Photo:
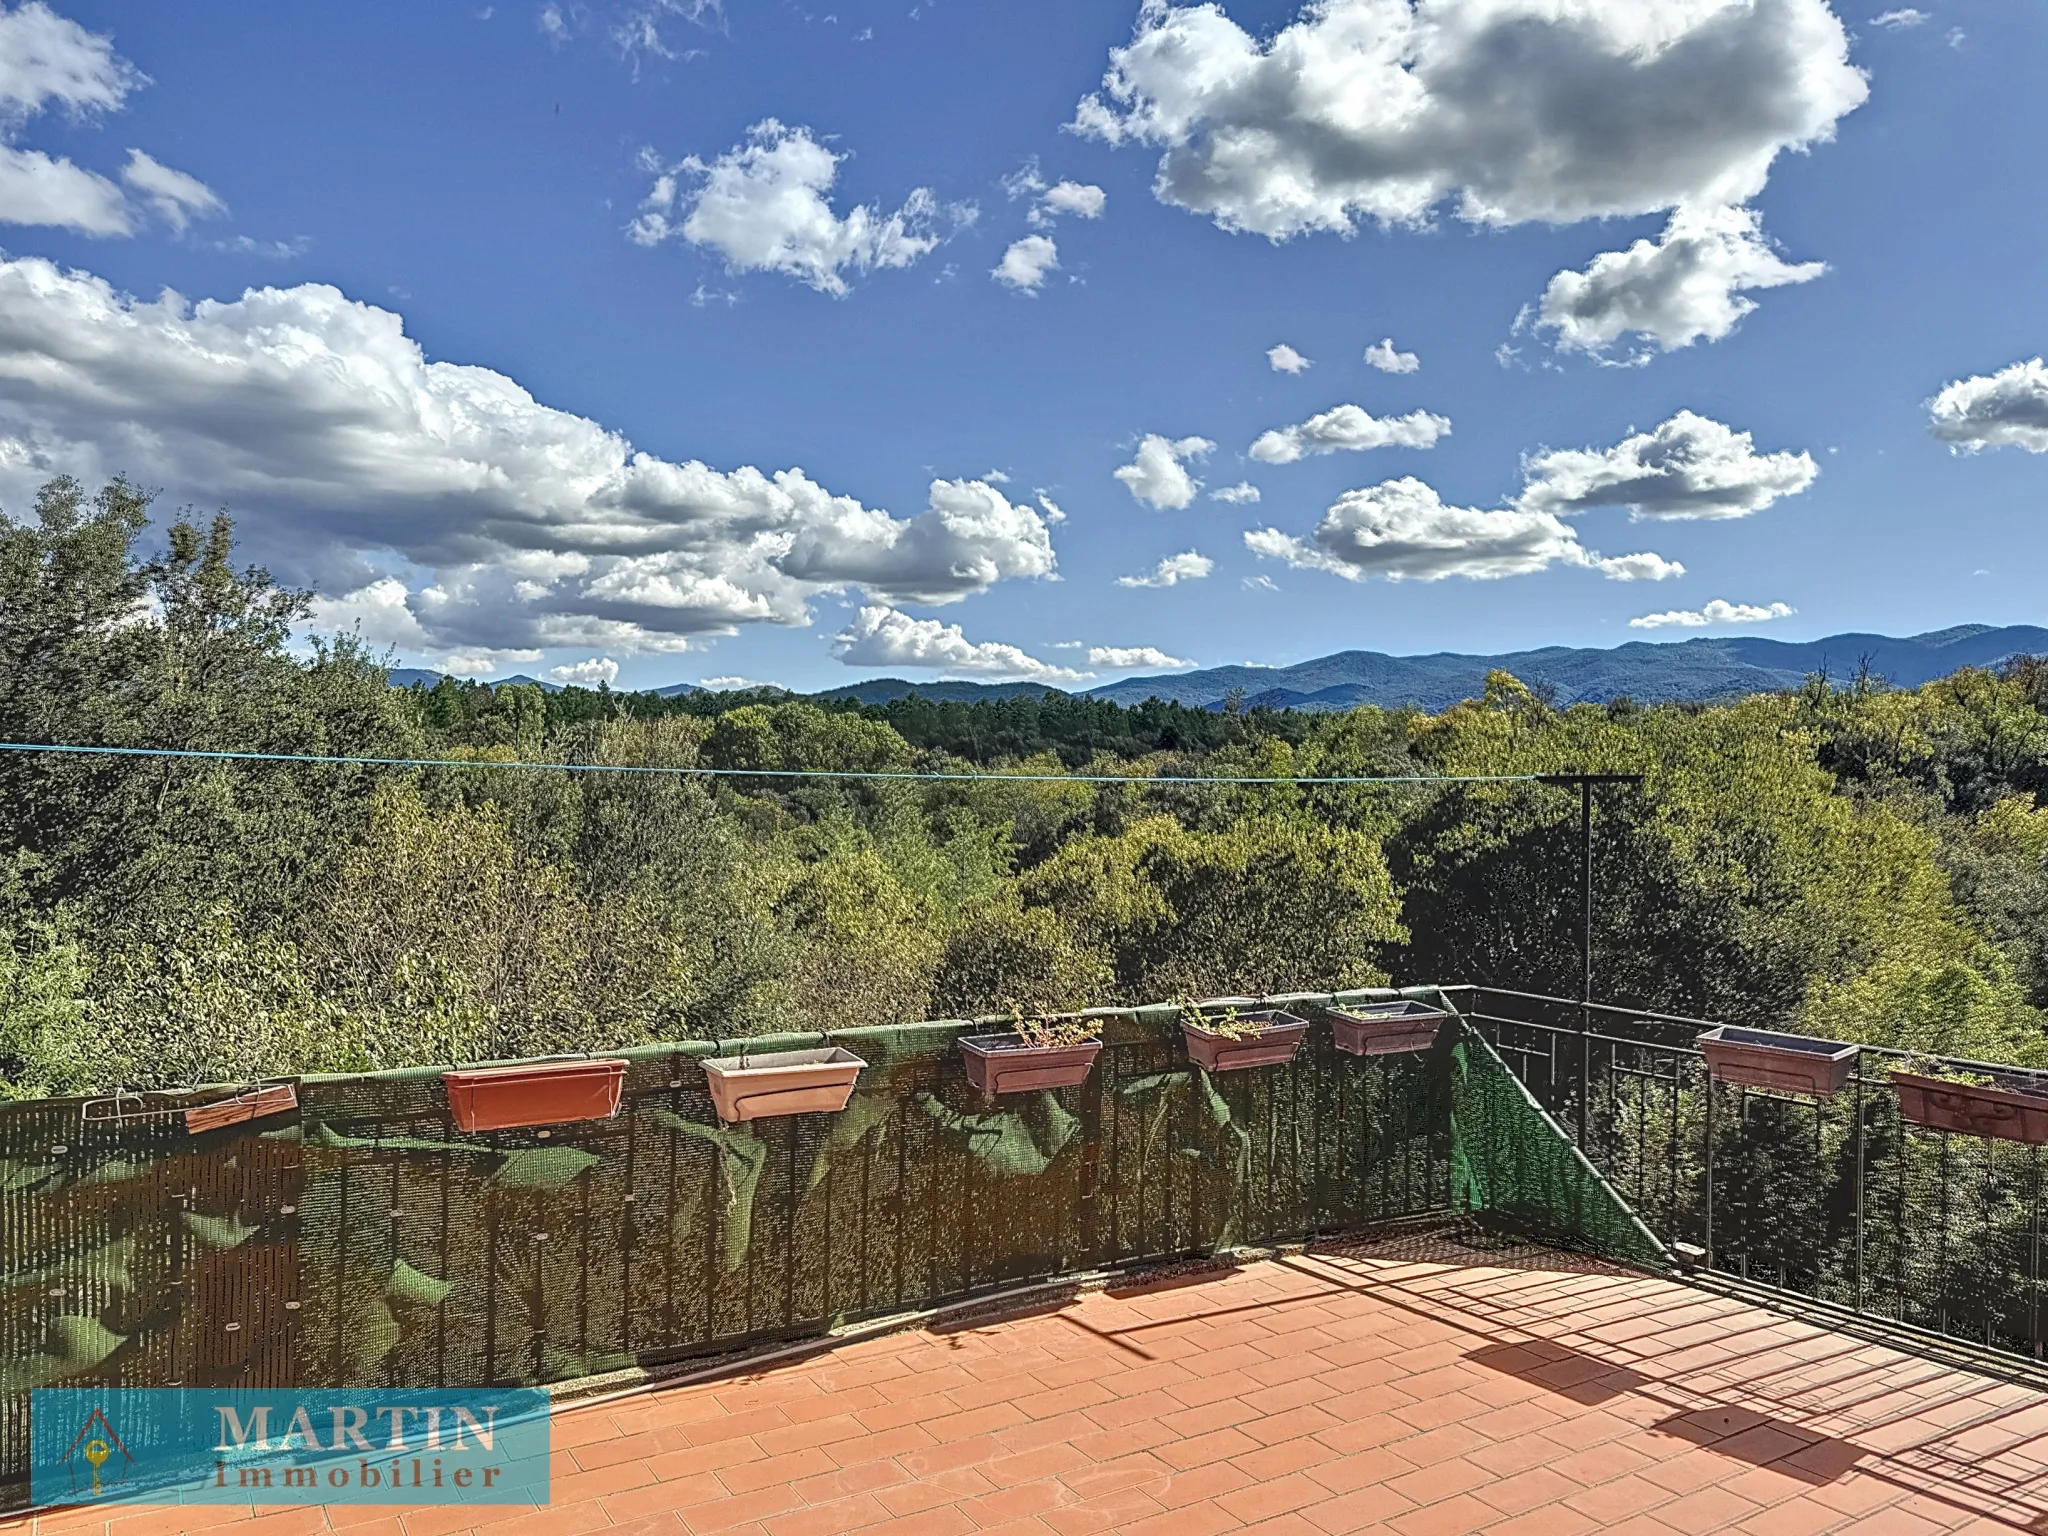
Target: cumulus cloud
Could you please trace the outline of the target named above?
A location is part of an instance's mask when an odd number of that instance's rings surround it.
[[[1313,366],[1312,361],[1288,344],[1280,343],[1269,349],[1266,354],[1272,371],[1298,374]]]
[[[1067,180],[1048,186],[1041,176],[1037,157],[1031,157],[1018,171],[1003,179],[1002,185],[1011,199],[1028,198],[1033,201],[1026,218],[1033,227],[1050,228],[1062,215],[1092,220],[1101,217],[1106,207],[1106,192],[1099,186]]]
[[[1107,670],[1126,670],[1138,668],[1166,670],[1188,668],[1197,664],[1192,660],[1176,658],[1152,646],[1131,647],[1091,647],[1088,652],[1089,665]]]
[[[1608,558],[1594,557],[1590,563],[1611,579],[1622,581],[1648,580],[1659,581],[1682,575],[1685,569],[1681,563],[1666,559],[1654,553],[1646,552]]]
[[[1384,338],[1379,343],[1369,346],[1365,351],[1364,360],[1372,367],[1382,372],[1393,374],[1407,374],[1416,372],[1420,365],[1419,356],[1413,352],[1403,352],[1396,349],[1391,338]]]
[[[2048,452],[2048,366],[2038,357],[2011,365],[1989,376],[1975,376],[1948,383],[1929,404],[1931,431],[1938,438],[1971,453],[1988,447],[2015,446],[2034,453]]]
[[[1055,241],[1046,236],[1034,234],[1020,238],[1008,247],[1000,263],[989,274],[996,280],[1018,291],[1035,292],[1043,283],[1048,273],[1059,266]]]
[[[1248,531],[1243,538],[1253,553],[1301,568],[1326,571],[1356,581],[1374,574],[1431,581],[1451,576],[1491,579],[1536,572],[1558,562],[1584,563],[1584,555],[1571,528],[1548,513],[1508,510],[1492,511],[1445,504],[1433,488],[1414,477],[1405,477],[1346,492],[1326,511],[1309,542],[1270,528]]]
[[[1781,601],[1762,606],[1732,603],[1715,598],[1698,610],[1677,610],[1640,616],[1629,620],[1631,627],[1653,629],[1670,627],[1689,628],[1760,623],[1792,615],[1796,610]]]
[[[592,687],[602,684],[608,686],[615,682],[620,670],[619,663],[608,657],[594,657],[578,662],[552,667],[548,676],[562,684]]]
[[[134,234],[139,212],[115,181],[64,158],[17,146],[16,139],[31,119],[53,106],[82,121],[122,109],[132,92],[149,81],[114,52],[110,38],[90,31],[36,0],[0,11],[0,222],[68,228],[94,237]],[[192,213],[224,211],[217,197],[197,179],[165,167],[134,149],[124,177],[145,201],[181,230]]]
[[[702,678],[699,687],[720,691],[765,688],[781,688],[781,684],[771,681],[757,680],[735,675]]]
[[[1848,36],[1825,0],[1446,0],[1321,0],[1265,41],[1255,38],[1216,5],[1144,0],[1131,43],[1112,50],[1102,92],[1082,100],[1072,127],[1102,140],[1161,148],[1155,195],[1230,228],[1280,239],[1307,231],[1351,232],[1360,220],[1419,225],[1447,200],[1461,220],[1492,226],[1636,215],[1680,206],[1742,204],[1761,191],[1778,154],[1830,138],[1837,120],[1866,99],[1866,77],[1847,62]]]
[[[1289,464],[1307,456],[1394,446],[1427,449],[1452,430],[1449,419],[1419,410],[1394,418],[1375,418],[1356,404],[1341,404],[1298,425],[1266,431],[1249,448],[1250,457],[1269,464]]]
[[[1525,465],[1525,488],[1517,504],[1524,509],[1569,516],[1602,506],[1626,506],[1635,517],[1679,520],[1737,518],[1760,511],[1779,498],[1804,491],[1819,472],[1813,458],[1805,452],[1756,454],[1751,436],[1683,409],[1651,432],[1634,434],[1609,449],[1560,450],[1539,454]]]
[[[845,274],[909,266],[941,243],[940,223],[948,215],[955,225],[972,220],[972,210],[964,206],[943,211],[930,188],[916,188],[893,214],[876,205],[857,205],[841,217],[827,199],[844,157],[818,142],[805,127],[789,127],[770,117],[751,127],[745,141],[707,162],[693,155],[669,167],[645,153],[641,165],[657,177],[627,233],[637,243],[652,246],[674,238],[718,253],[732,272],[774,271],[793,276],[819,291],[841,296],[849,290]]]
[[[1147,574],[1140,576],[1124,576],[1117,579],[1117,586],[1128,588],[1165,588],[1174,586],[1184,580],[1204,579],[1213,572],[1214,562],[1209,558],[1192,550],[1165,557]]]
[[[1106,208],[1106,191],[1100,186],[1064,180],[1046,189],[1031,214],[1034,221],[1048,220],[1063,215],[1089,219],[1099,218]]]
[[[1209,499],[1230,504],[1252,504],[1261,501],[1261,493],[1258,487],[1247,481],[1241,481],[1232,485],[1209,491]]]
[[[1920,26],[1932,19],[1930,14],[1913,8],[1901,8],[1884,12],[1871,18],[1872,25],[1893,31],[1902,31]]]
[[[1679,208],[1658,241],[1638,240],[1625,251],[1601,253],[1584,271],[1561,271],[1552,278],[1539,303],[1537,327],[1555,331],[1559,349],[1599,352],[1627,333],[1643,336],[1665,351],[1725,337],[1757,305],[1744,291],[1808,282],[1827,271],[1824,262],[1787,263],[1761,234],[1758,215],[1748,208]]]
[[[20,504],[43,477],[62,471],[90,480],[124,470],[165,489],[168,500],[234,507],[251,556],[337,600],[391,643],[452,649],[560,647],[618,655],[686,649],[693,638],[752,623],[807,624],[817,594],[856,588],[884,601],[949,602],[1009,579],[1054,573],[1048,516],[981,480],[933,480],[924,510],[905,518],[829,491],[795,467],[771,473],[656,457],[592,420],[541,404],[509,377],[483,368],[427,360],[398,317],[318,284],[251,290],[235,301],[133,300],[100,279],[33,258],[0,261],[0,492]]]
[[[1193,501],[1201,484],[1184,467],[1188,461],[1204,457],[1216,447],[1212,441],[1195,435],[1172,441],[1157,433],[1143,436],[1133,462],[1114,470],[1114,477],[1126,485],[1134,498],[1157,509],[1182,510]]]
[[[839,658],[849,666],[932,668],[962,673],[1056,683],[1085,681],[1090,674],[1046,663],[1007,643],[968,641],[961,627],[929,619],[918,619],[886,605],[863,606],[853,620],[835,638]]]

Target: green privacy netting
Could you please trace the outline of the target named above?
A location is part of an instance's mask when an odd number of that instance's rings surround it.
[[[844,1320],[916,1309],[1020,1280],[1363,1227],[1388,1218],[1469,1208],[1578,1220],[1617,1255],[1624,1230],[1483,1044],[1365,1061],[1338,1053],[1317,1027],[1291,1065],[1210,1075],[1187,1062],[1173,1006],[1100,1011],[1105,1049],[1082,1087],[985,1102],[966,1080],[953,1041],[975,1027],[962,1021],[629,1049],[621,1110],[613,1119],[471,1135],[454,1127],[438,1069],[301,1079],[297,1111],[196,1135],[177,1110],[221,1094],[0,1104],[0,1482],[21,1475],[28,1389],[39,1385],[425,1386],[554,1382],[818,1331]],[[703,1057],[838,1044],[869,1062],[845,1111],[721,1126],[706,1091]],[[1309,1018],[1367,993],[1271,999]]]
[[[1622,1200],[1480,1034],[1460,1020],[1440,1033],[1439,1050],[1448,1036],[1452,1198],[1457,1209],[1497,1220],[1527,1235],[1549,1237],[1614,1260],[1663,1268],[1671,1264],[1669,1252]]]

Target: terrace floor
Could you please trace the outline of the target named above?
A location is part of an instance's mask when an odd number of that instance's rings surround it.
[[[287,1536],[330,1529],[360,1536],[568,1536],[591,1531],[741,1536],[823,1536],[848,1531],[1146,1536],[1530,1533],[1916,1536],[1937,1531],[2048,1531],[2048,1397],[1674,1283],[1528,1248],[1472,1251],[1443,1238],[1356,1246],[1074,1299],[1033,1313],[880,1337],[758,1373],[558,1412],[552,1505],[539,1509],[335,1509],[62,1511],[40,1517],[34,1530],[142,1535],[218,1528],[226,1536]]]

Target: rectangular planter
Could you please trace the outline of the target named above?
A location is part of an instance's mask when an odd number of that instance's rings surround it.
[[[1856,1045],[1807,1037],[1721,1025],[1698,1036],[1695,1042],[1705,1057],[1710,1075],[1719,1082],[1828,1098],[1846,1086],[1858,1052]]]
[[[1307,1029],[1307,1021],[1280,1010],[1253,1010],[1239,1013],[1239,1020],[1257,1021],[1263,1026],[1258,1036],[1239,1041],[1183,1021],[1182,1027],[1189,1059],[1208,1072],[1224,1072],[1284,1064],[1292,1060]]]
[[[483,1131],[611,1118],[619,1108],[627,1062],[617,1059],[527,1063],[505,1067],[451,1070],[442,1074],[454,1123],[463,1131]]]
[[[1359,1057],[1425,1051],[1432,1047],[1439,1027],[1448,1016],[1446,1012],[1413,999],[1369,1004],[1346,1010],[1328,1009],[1336,1048]]]
[[[1924,1127],[1989,1139],[2001,1139],[2035,1146],[2048,1144],[2048,1084],[2039,1091],[2026,1091],[2010,1086],[1983,1086],[1953,1082],[1905,1073],[1893,1073],[1892,1080],[1898,1095],[1901,1118]]]
[[[1033,1046],[1016,1033],[961,1037],[958,1042],[968,1079],[986,1097],[1080,1086],[1086,1080],[1103,1045],[1098,1039],[1070,1045]]]
[[[196,1134],[251,1120],[289,1111],[299,1106],[295,1084],[286,1083],[261,1087],[218,1101],[185,1109],[183,1115],[188,1133]]]
[[[814,1112],[837,1112],[845,1108],[865,1061],[842,1048],[834,1047],[706,1059],[702,1064],[719,1119],[736,1122]]]

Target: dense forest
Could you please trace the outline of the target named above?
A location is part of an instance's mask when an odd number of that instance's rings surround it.
[[[2026,661],[1899,691],[1870,676],[1707,706],[1555,705],[1506,674],[1443,714],[1214,712],[1059,697],[973,704],[820,705],[779,695],[643,695],[466,684],[394,689],[383,658],[349,635],[300,643],[308,599],[235,562],[231,524],[179,525],[150,553],[147,497],[119,481],[95,493],[58,479],[25,519],[0,518],[0,740],[458,761],[432,768],[0,752],[0,1097],[574,1051],[639,1042],[1386,981],[1472,981],[1561,993],[1577,988],[1577,795],[1533,782],[1440,782],[1462,777],[1582,770],[1642,773],[1644,785],[1602,790],[1595,833],[1597,991],[1631,1005],[1981,1057],[2048,1062],[2048,667]],[[976,782],[755,777],[785,769],[985,772]],[[1415,776],[1406,784],[1229,784],[1229,777]],[[600,771],[624,766],[726,769],[718,778]]]

